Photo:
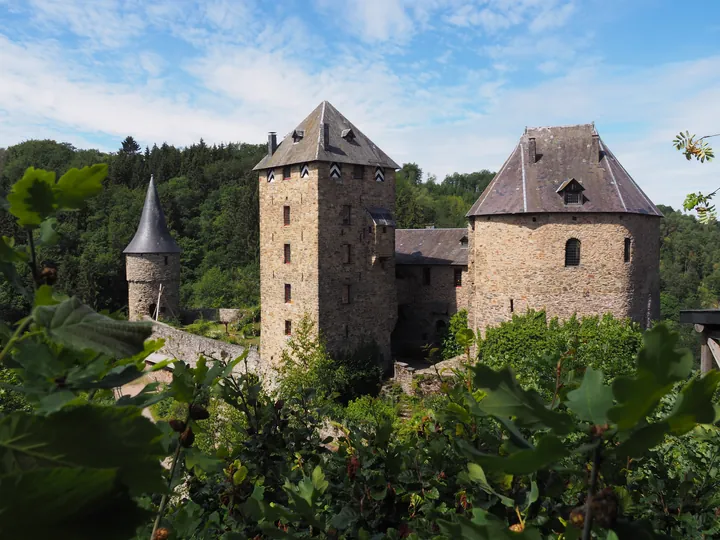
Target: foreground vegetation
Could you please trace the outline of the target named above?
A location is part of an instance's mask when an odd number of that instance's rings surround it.
[[[150,325],[113,319],[56,290],[37,253],[59,242],[53,230],[60,212],[75,212],[100,191],[107,167],[101,165],[56,175],[30,168],[8,194],[8,213],[26,236],[23,245],[3,236],[0,242],[0,268],[6,283],[34,307],[11,327],[0,327],[0,360],[14,380],[3,386],[15,399],[3,399],[0,420],[0,536],[4,538],[113,539],[411,538],[468,539],[710,538],[720,534],[717,390],[720,372],[697,375],[690,352],[676,348],[678,338],[661,325],[641,336],[634,326],[607,318],[560,325],[532,312],[492,331],[476,345],[481,356],[441,384],[441,395],[423,398],[356,396],[359,387],[375,392],[378,373],[359,368],[372,356],[331,359],[309,320],[293,338],[282,365],[287,382],[270,394],[244,365],[242,356],[231,361],[200,357],[194,366],[172,362],[172,380],[169,385],[147,384],[138,395],[117,398],[111,390],[144,376],[144,359],[162,344],[148,341]],[[470,339],[461,327],[455,340],[465,348]],[[149,406],[160,420],[155,424],[141,414]],[[515,341],[517,332],[532,338],[525,347]],[[506,363],[524,375],[519,381]]]

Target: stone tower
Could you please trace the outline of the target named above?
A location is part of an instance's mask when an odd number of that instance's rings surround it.
[[[368,139],[364,134],[329,103],[324,101],[277,145],[275,133],[269,134],[267,155],[254,169],[259,171],[260,223],[261,339],[261,354],[265,362],[277,363],[286,343],[304,314],[308,314],[316,323],[332,354],[352,352],[365,343],[374,342],[379,347],[386,366],[390,364],[390,338],[397,316],[394,258],[395,226],[395,170],[399,166]]]
[[[159,303],[159,316],[170,317],[179,316],[180,260],[181,250],[169,233],[155,185],[154,180],[151,176],[138,228],[132,240],[124,251],[126,255],[126,273],[129,289],[128,307],[130,320],[136,320],[146,316],[153,316]]]
[[[518,144],[488,187],[468,213],[470,248],[469,270],[471,285],[468,319],[471,327],[480,329],[510,319],[513,313],[523,313],[529,308],[547,310],[548,315],[565,319],[576,313],[580,316],[610,313],[617,317],[629,317],[646,327],[659,316],[659,224],[662,214],[642,191],[602,141],[592,124],[526,129]]]

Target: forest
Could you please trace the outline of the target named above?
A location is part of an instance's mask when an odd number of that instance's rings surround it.
[[[129,136],[114,153],[77,149],[69,144],[46,140],[29,140],[0,151],[0,194],[4,195],[30,165],[62,174],[71,168],[107,162],[108,172],[103,191],[80,211],[59,216],[54,229],[60,237],[57,245],[40,252],[44,265],[55,270],[63,291],[78,297],[98,310],[121,311],[128,309],[123,253],[137,226],[149,176],[154,174],[168,224],[182,249],[182,305],[189,307],[245,307],[259,304],[259,270],[258,191],[257,174],[251,170],[266,152],[265,146],[239,143],[209,146],[203,141],[183,149],[166,144],[143,149]],[[677,322],[680,308],[718,307],[720,295],[720,225],[715,222],[703,224],[693,217],[661,205],[665,217],[661,225],[661,318]],[[400,228],[465,227],[465,214],[492,179],[493,173],[485,169],[471,173],[455,173],[440,180],[424,173],[418,164],[404,164],[397,174],[396,217]],[[27,307],[6,283],[0,290],[0,319],[12,320]],[[25,241],[10,218],[0,214],[0,234]]]

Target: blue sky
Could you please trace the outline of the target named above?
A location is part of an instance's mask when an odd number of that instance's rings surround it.
[[[442,179],[447,173],[499,168],[526,126],[595,122],[602,137],[654,202],[679,206],[687,192],[718,187],[717,162],[702,165],[687,162],[670,145],[676,132],[687,129],[700,135],[720,132],[720,2],[706,2],[698,10],[673,0],[160,0],[0,0],[0,147],[31,138],[49,138],[112,151],[130,133],[144,145],[165,142],[184,146],[203,138],[208,142],[264,142],[268,130],[286,134],[323,99],[329,100],[398,162],[416,161],[425,171]]]

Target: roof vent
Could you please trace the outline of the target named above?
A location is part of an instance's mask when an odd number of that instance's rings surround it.
[[[275,152],[277,148],[277,139],[276,132],[269,132],[268,137],[268,156],[272,156]]]
[[[536,163],[538,159],[537,152],[536,144],[536,140],[534,137],[530,137],[529,140],[529,155],[531,162],[532,163]]]
[[[590,159],[594,161],[591,162],[598,162],[602,159],[602,155],[600,151],[599,140],[599,136],[596,132],[592,135],[591,148]]]
[[[296,143],[304,138],[305,131],[297,129],[293,131],[292,136],[294,143]]]
[[[351,128],[347,128],[342,130],[341,134],[342,138],[350,142],[354,141],[355,135]]]

